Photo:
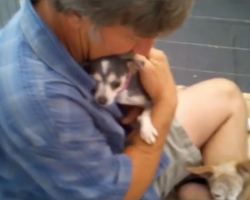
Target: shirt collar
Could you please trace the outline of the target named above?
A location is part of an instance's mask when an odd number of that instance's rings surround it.
[[[45,63],[51,68],[81,88],[83,87],[90,91],[94,88],[95,84],[92,78],[82,69],[80,65],[75,62],[71,56],[66,50],[56,37],[49,29],[43,21],[39,17],[34,9],[30,0],[26,0],[23,4],[21,8],[21,17],[20,21],[23,32],[29,44],[35,52],[43,61]]]

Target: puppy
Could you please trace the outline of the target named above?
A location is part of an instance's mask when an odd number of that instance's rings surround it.
[[[246,160],[241,162],[228,162],[220,165],[214,166],[206,166],[192,167],[186,168],[190,173],[198,175],[206,179],[207,181],[212,195],[215,200],[250,200],[250,160]]]
[[[129,105],[139,106],[145,109],[144,110],[138,119],[140,123],[140,133],[141,137],[146,143],[150,144],[154,143],[158,134],[151,121],[150,113],[151,107],[151,101],[148,95],[144,89],[139,79],[138,70],[143,67],[143,62],[136,60],[132,58],[124,58],[117,56],[110,56],[97,59],[91,62],[85,69],[96,82],[96,88],[95,86],[94,96],[96,101],[100,106],[105,107],[110,105],[116,102],[120,104]]]

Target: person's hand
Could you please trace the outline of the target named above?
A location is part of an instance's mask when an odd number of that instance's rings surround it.
[[[148,58],[145,57],[141,55],[136,55],[135,58],[144,62],[144,65],[140,71],[139,71],[141,82],[149,96],[150,96],[154,104],[155,103],[159,101],[160,101],[164,98],[169,98],[168,91],[166,90],[166,86],[169,85],[170,81],[172,78],[172,76],[167,58],[165,54],[161,51],[154,48],[152,48],[149,54]],[[175,87],[174,81],[172,80],[171,81],[172,87]]]
[[[130,106],[130,107],[125,117],[123,118],[121,123],[125,125],[128,125],[134,122],[136,122],[137,119],[140,114],[141,116],[141,114],[143,110],[143,108],[135,106]]]

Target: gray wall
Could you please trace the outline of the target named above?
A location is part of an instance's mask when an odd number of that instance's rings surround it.
[[[182,28],[175,32],[169,37],[163,40],[156,42],[155,46],[163,50],[168,56],[170,64],[177,84],[191,85],[200,81],[212,78],[221,77],[230,79],[238,84],[243,91],[250,92],[250,0],[196,0],[195,5],[191,13],[191,15]]]
[[[0,0],[0,28],[3,27],[6,23],[11,17],[19,8],[19,1],[17,0]]]
[[[177,85],[178,84],[190,85],[203,80],[218,77],[222,77],[230,79],[238,84],[243,91],[250,92],[250,0],[197,0],[191,14],[191,15],[182,28],[175,32],[170,37],[160,41],[156,41],[155,46],[163,50],[168,56]],[[0,27],[2,27],[7,21],[19,8],[19,0],[0,0]]]

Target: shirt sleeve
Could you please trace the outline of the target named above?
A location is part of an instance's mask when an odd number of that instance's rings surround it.
[[[113,154],[102,133],[95,125],[93,120],[88,113],[82,104],[85,100],[76,89],[66,84],[64,85],[57,85],[46,88],[47,92],[45,96],[37,95],[35,89],[29,89],[28,93],[20,93],[13,100],[11,105],[7,104],[12,108],[8,109],[9,117],[13,120],[9,122],[8,134],[5,135],[6,146],[10,151],[11,156],[40,187],[53,199],[59,200],[66,199],[123,199],[127,191],[131,181],[132,172],[131,161],[125,154]]]

